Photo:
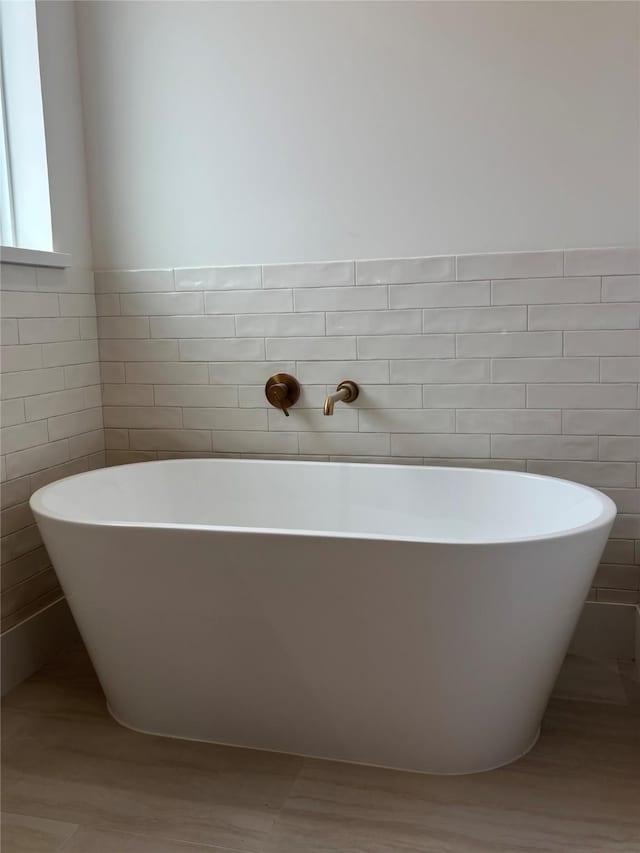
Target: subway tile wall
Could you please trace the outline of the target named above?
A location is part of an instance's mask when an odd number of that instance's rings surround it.
[[[94,277],[89,273],[2,265],[2,551],[2,627],[9,627],[61,595],[28,509],[28,497],[35,488],[57,478],[104,464],[104,438],[108,464],[159,458],[221,455],[487,466],[544,473],[588,483],[606,491],[618,503],[619,515],[591,596],[603,601],[637,602],[640,591],[640,483],[640,262],[637,249],[582,250],[253,267],[100,272]],[[302,398],[288,419],[267,405],[263,389],[266,378],[278,369],[294,373],[303,384]],[[361,385],[361,396],[353,406],[338,406],[332,419],[321,413],[324,396],[344,377]],[[100,338],[102,400],[99,385],[96,315]]]
[[[1,528],[2,630],[8,629],[61,597],[61,592],[27,503],[32,492],[46,483],[68,475],[104,465],[105,459],[93,272],[76,269],[63,270],[1,264],[0,269],[1,362],[0,423],[2,494]]]
[[[573,250],[222,268],[96,272],[96,289],[108,464],[160,458],[227,455],[494,467],[564,477],[601,488],[617,502],[619,514],[591,595],[599,600],[635,603],[640,596],[640,252],[636,249]],[[278,370],[293,373],[303,385],[301,399],[288,418],[266,403],[264,381]],[[352,406],[337,405],[334,417],[322,416],[324,396],[346,377],[361,384],[361,396]]]

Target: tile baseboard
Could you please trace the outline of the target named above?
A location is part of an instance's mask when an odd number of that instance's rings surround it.
[[[79,635],[65,598],[59,599],[8,630],[2,636],[1,660],[2,668],[1,690],[2,696],[39,669],[61,650],[79,641]]]

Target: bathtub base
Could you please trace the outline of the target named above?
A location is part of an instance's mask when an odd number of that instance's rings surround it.
[[[471,775],[493,771],[514,763],[525,757],[536,746],[542,730],[538,728],[532,741],[520,752],[495,764],[457,771],[449,771],[424,767],[400,766],[348,759],[337,755],[317,755],[284,751],[286,754],[293,755],[303,758],[378,768],[388,770],[415,773],[426,775],[451,776]],[[238,743],[231,743],[210,739],[188,737],[164,732],[152,731],[137,727],[126,722],[117,716],[107,701],[106,705],[108,713],[117,724],[136,733],[154,737],[159,737],[240,749],[250,749],[265,752],[271,752],[282,754],[283,750]]]
[[[487,556],[493,582],[487,583],[475,547],[466,552],[434,544],[339,540],[228,533],[156,531],[148,538],[135,529],[121,529],[121,555],[114,565],[108,529],[89,534],[104,537],[92,562],[57,561],[63,584],[75,587],[68,599],[115,717],[132,728],[196,740],[434,773],[472,773],[509,763],[525,752],[533,743],[587,591],[576,593],[577,583],[559,585],[558,574],[582,573],[584,556],[574,542],[541,564],[537,550],[508,546]],[[546,589],[555,580],[555,596],[550,598]],[[149,584],[149,566],[153,566],[154,583]],[[122,584],[111,582],[115,571]]]
[[[135,729],[191,739],[433,773],[472,773],[509,763],[528,750],[534,740],[586,594],[575,582],[560,588],[558,573],[582,573],[584,556],[575,544],[541,564],[536,550],[513,546],[489,555],[493,583],[487,583],[475,547],[466,553],[434,544],[339,540],[225,533],[156,531],[151,539],[132,529],[121,529],[121,555],[115,569],[106,528],[97,554],[91,562],[57,561],[63,585],[76,587],[68,599],[116,719]],[[556,592],[551,600],[546,590],[555,579]],[[153,565],[154,583],[148,581],[148,567]],[[114,568],[122,584],[113,584]]]

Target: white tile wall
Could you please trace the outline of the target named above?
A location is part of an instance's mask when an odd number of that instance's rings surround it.
[[[455,280],[455,256],[442,256],[438,257],[399,259],[361,260],[356,262],[356,281],[358,285],[419,283],[426,282],[449,281]]]
[[[180,269],[175,269],[175,284],[176,290],[219,290],[252,289],[261,287],[261,268],[254,266],[241,267],[204,268]]]
[[[111,463],[176,455],[230,454],[489,466],[546,473],[606,488],[620,507],[620,516],[598,574],[597,587],[606,598],[640,595],[637,537],[639,509],[640,256],[635,249],[596,249],[246,267],[105,272],[96,275],[108,458]],[[18,329],[7,319],[8,342],[23,330],[40,346],[62,344],[74,332],[73,321],[46,326],[28,294],[11,293]],[[303,385],[301,400],[288,419],[265,402],[263,387],[268,376],[277,371],[293,372]],[[346,377],[361,384],[361,396],[352,407],[338,406],[332,419],[320,414],[325,393]],[[44,363],[32,366],[33,385],[64,383],[64,376],[43,373]],[[56,387],[39,406],[57,412]],[[67,318],[75,318],[83,303],[70,299]],[[21,417],[20,409],[6,412],[11,420]],[[34,358],[28,351],[10,358]],[[46,307],[57,318],[55,302]]]
[[[232,455],[483,466],[551,474],[604,488],[619,505],[620,514],[597,576],[594,596],[627,601],[640,597],[640,458],[639,454],[640,256],[635,249],[578,250],[261,266],[96,272],[98,324],[108,463],[181,456]],[[92,395],[97,373],[91,295],[59,279],[13,269],[2,302],[6,365],[17,367],[6,375],[2,410],[10,483],[7,546],[20,562],[11,564],[10,579],[42,571],[31,534],[20,527],[27,488],[49,476],[62,476],[70,465],[98,463],[93,448],[103,435],[90,412],[100,406]],[[267,377],[281,370],[295,374],[303,386],[301,398],[288,419],[267,404],[263,389]],[[325,394],[346,377],[360,383],[360,398],[351,406],[337,405],[334,418],[324,418],[321,409]],[[56,438],[39,445],[41,420]]]
[[[531,277],[555,277],[564,275],[564,253],[560,251],[549,251],[545,252],[525,252],[466,255],[457,257],[456,272],[458,280],[530,278]]]
[[[2,630],[10,627],[48,605],[62,594],[28,506],[30,494],[48,481],[104,465],[105,457],[93,274],[85,270],[58,270],[1,264],[0,269],[2,400],[0,409],[2,488]]]

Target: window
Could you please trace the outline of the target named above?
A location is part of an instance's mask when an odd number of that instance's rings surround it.
[[[47,161],[41,88],[35,0],[0,0],[0,244],[4,247],[12,247],[49,252],[53,249]]]

